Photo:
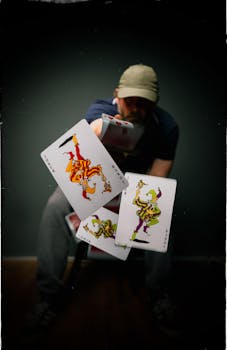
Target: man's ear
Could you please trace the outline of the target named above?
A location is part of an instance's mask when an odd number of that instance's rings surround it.
[[[119,89],[117,88],[115,89],[113,94],[115,98],[118,98],[118,93]]]
[[[119,90],[117,87],[114,91],[114,95],[115,103],[118,104],[119,102],[118,92]]]

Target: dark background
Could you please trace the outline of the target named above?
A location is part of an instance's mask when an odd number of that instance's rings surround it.
[[[160,105],[174,116],[180,127],[180,138],[174,167],[170,177],[177,179],[178,183],[171,232],[175,240],[175,255],[185,258],[223,258],[225,253],[225,102],[223,57],[225,40],[225,8],[219,2],[219,7],[200,1],[181,2],[169,1],[132,2],[128,1],[93,1],[70,4],[55,4],[27,1],[10,7],[10,1],[1,2],[3,83],[2,122],[2,256],[36,256],[37,231],[42,210],[49,196],[55,188],[55,182],[40,157],[40,152],[83,117],[89,105],[97,98],[110,97],[118,82],[119,76],[127,66],[141,62],[154,67],[158,73],[160,85]]]

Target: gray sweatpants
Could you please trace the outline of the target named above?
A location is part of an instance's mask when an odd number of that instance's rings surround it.
[[[38,261],[37,272],[37,279],[38,287],[41,297],[45,299],[57,294],[61,290],[63,276],[67,263],[70,246],[70,241],[73,239],[71,235],[67,224],[65,218],[66,215],[73,211],[73,210],[66,198],[58,186],[50,197],[44,209],[41,220],[40,225],[38,239],[38,248],[37,257]]]
[[[38,248],[37,257],[38,261],[37,278],[38,287],[41,298],[46,299],[50,298],[58,293],[62,286],[62,279],[66,267],[71,241],[71,240],[75,241],[70,233],[69,229],[65,220],[66,215],[73,211],[73,210],[59,187],[57,187],[53,194],[50,196],[43,213],[40,225],[38,240]],[[171,247],[169,247],[168,252],[163,254],[157,252],[145,251],[144,257],[145,271],[145,277],[146,283],[149,288],[157,289],[164,286],[170,280],[171,260]]]

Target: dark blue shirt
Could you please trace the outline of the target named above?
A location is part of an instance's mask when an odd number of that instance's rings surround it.
[[[118,165],[123,172],[127,171],[141,173],[146,173],[152,165],[153,161],[157,158],[165,160],[174,160],[179,134],[179,129],[177,124],[173,117],[167,112],[158,106],[156,106],[153,114],[147,122],[144,133],[133,152],[128,154],[122,153],[121,156],[115,154],[111,154]],[[118,113],[117,105],[113,103],[113,98],[104,100],[99,99],[94,102],[88,109],[85,117],[88,122],[89,123],[101,117],[102,112],[113,116]]]

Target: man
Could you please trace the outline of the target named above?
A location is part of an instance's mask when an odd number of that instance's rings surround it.
[[[156,105],[159,99],[158,78],[153,68],[142,64],[137,64],[126,69],[120,78],[119,84],[114,94],[114,98],[106,100],[96,100],[87,111],[86,118],[98,137],[101,131],[101,114],[105,113],[134,123],[142,123],[144,127],[144,132],[133,151],[128,153],[111,153],[122,172],[128,171],[156,176],[168,177],[173,165],[179,132],[177,124],[171,115]],[[30,325],[40,324],[44,326],[54,314],[54,307],[62,287],[62,278],[66,267],[69,250],[70,237],[68,228],[65,221],[65,216],[73,211],[61,190],[57,188],[48,201],[42,217],[39,233],[38,248],[38,263],[37,280],[40,297],[40,302],[37,306],[30,321]],[[156,259],[151,263],[150,259],[155,259],[151,252],[145,252],[146,279],[148,287],[156,288],[157,277],[165,279],[163,268],[168,271],[168,261],[167,254],[156,253]]]

